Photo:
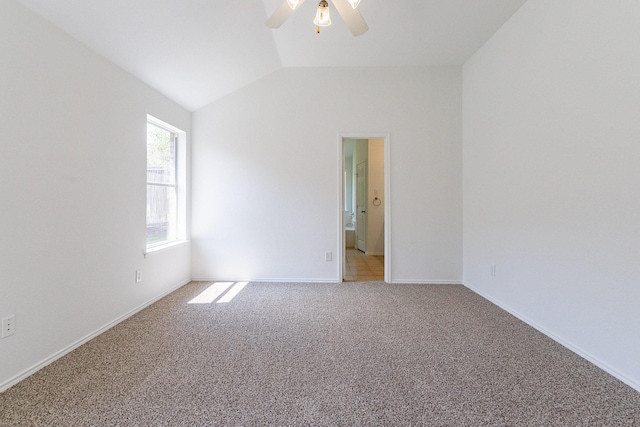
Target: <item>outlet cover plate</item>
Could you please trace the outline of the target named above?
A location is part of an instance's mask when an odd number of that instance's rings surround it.
[[[15,332],[15,315],[11,315],[2,319],[2,327],[1,338],[5,338],[14,334]]]

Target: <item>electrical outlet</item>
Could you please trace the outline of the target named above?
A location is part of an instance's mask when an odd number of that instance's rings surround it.
[[[136,274],[135,279],[136,283],[140,283],[142,280],[142,270],[136,270]]]
[[[333,252],[329,251],[325,253],[325,261],[331,261],[332,259],[332,253]]]
[[[15,333],[15,315],[11,315],[2,319],[2,325],[1,338],[5,338]]]

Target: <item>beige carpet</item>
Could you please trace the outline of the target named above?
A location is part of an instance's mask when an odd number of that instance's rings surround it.
[[[390,285],[379,282],[331,284],[250,283],[231,303],[187,304],[211,283],[193,282],[112,329],[0,395],[0,426],[80,426],[349,425],[509,426],[640,426],[640,394],[465,288],[451,285]]]

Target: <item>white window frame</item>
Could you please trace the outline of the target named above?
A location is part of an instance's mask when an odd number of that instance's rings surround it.
[[[186,207],[187,203],[186,178],[186,171],[187,167],[186,160],[187,156],[186,141],[186,133],[180,129],[153,116],[147,114],[147,123],[168,131],[175,135],[174,141],[175,147],[175,184],[169,184],[148,182],[146,170],[147,164],[147,160],[145,155],[145,177],[146,185],[162,186],[175,188],[176,194],[176,202],[175,239],[152,243],[146,245],[146,252],[152,252],[187,240],[187,214]],[[146,212],[145,214],[145,225],[146,223]]]

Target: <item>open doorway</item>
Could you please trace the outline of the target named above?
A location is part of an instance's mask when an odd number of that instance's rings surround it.
[[[339,138],[340,170],[340,185],[339,258],[340,262],[339,277],[341,281],[378,280],[391,281],[390,263],[390,240],[389,147],[389,135],[342,134]]]

